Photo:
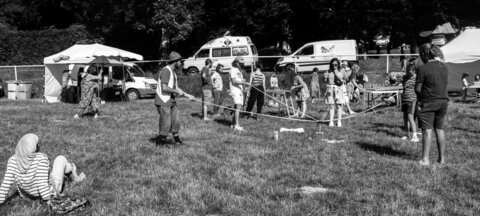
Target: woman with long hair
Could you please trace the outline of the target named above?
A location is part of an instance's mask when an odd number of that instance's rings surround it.
[[[334,117],[335,109],[337,112],[337,127],[343,127],[341,122],[343,105],[345,97],[341,87],[345,82],[346,76],[344,69],[340,65],[340,61],[336,58],[332,58],[329,65],[329,69],[324,77],[326,85],[326,93],[325,97],[326,99],[325,103],[330,105],[330,119],[329,126],[332,127],[334,126]]]

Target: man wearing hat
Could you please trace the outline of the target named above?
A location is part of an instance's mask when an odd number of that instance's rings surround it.
[[[156,91],[155,105],[159,114],[159,136],[156,141],[156,145],[165,145],[169,131],[171,132],[175,141],[175,145],[179,145],[183,144],[178,134],[180,127],[180,123],[177,105],[176,104],[176,97],[185,96],[191,100],[195,97],[186,93],[178,87],[177,78],[175,71],[182,68],[182,56],[173,50],[169,55],[168,65],[163,68],[159,73],[158,84]]]
[[[242,68],[244,63],[244,58],[238,55],[232,63],[232,68],[230,71],[230,83],[230,95],[232,96],[235,106],[234,105],[235,111],[234,116],[232,120],[232,129],[240,131],[245,131],[239,124],[239,120],[240,110],[243,105],[244,101],[243,90],[243,85],[249,85],[249,83],[244,80],[242,72]]]

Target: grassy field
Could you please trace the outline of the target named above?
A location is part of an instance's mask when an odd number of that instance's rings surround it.
[[[12,101],[0,100],[0,171],[2,178],[7,160],[13,153],[16,143],[23,134],[30,132],[38,134],[42,140],[41,151],[47,153],[51,160],[58,155],[65,155],[87,174],[87,181],[74,187],[67,186],[67,193],[87,197],[92,203],[91,207],[77,215],[480,215],[480,149],[478,145],[480,113],[478,104],[454,104],[450,106],[446,130],[448,137],[446,165],[433,164],[427,167],[418,166],[415,162],[420,157],[421,144],[401,140],[401,113],[395,108],[386,108],[375,113],[344,121],[344,128],[322,127],[323,135],[315,135],[316,124],[266,118],[255,120],[241,120],[247,132],[243,133],[232,131],[229,126],[230,118],[226,117],[217,121],[205,122],[197,117],[200,110],[199,104],[183,100],[179,102],[182,120],[181,134],[187,145],[171,149],[155,145],[152,141],[158,130],[158,115],[151,99],[128,103],[118,102],[108,103],[102,106],[101,119],[72,119],[78,105],[64,104],[43,104],[36,101]],[[14,196],[9,202],[0,206],[0,215],[44,215],[49,213],[47,207],[39,202]],[[306,129],[304,134],[281,133],[278,142],[272,139],[273,132],[281,127]],[[301,186],[326,187],[330,192],[311,195],[304,195],[298,192]],[[309,107],[309,113],[319,118],[325,110],[324,104],[317,103]],[[321,140],[325,138],[343,140],[343,143],[331,144]],[[434,146],[430,160],[435,161],[437,153]],[[276,114],[276,109],[267,109],[266,113]],[[362,109],[356,104],[355,110]]]

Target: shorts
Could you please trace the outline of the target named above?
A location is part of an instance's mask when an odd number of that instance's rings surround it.
[[[327,85],[326,92],[326,99],[325,103],[328,104],[343,104],[345,99],[344,94],[341,88],[341,87],[334,85]]]
[[[402,109],[401,107],[402,112],[410,114],[414,114],[416,109],[416,100],[412,101],[406,101],[402,103]]]
[[[446,100],[436,100],[434,101],[429,101],[425,103],[420,103],[417,107],[418,111],[417,118],[418,116],[419,125],[421,129],[443,129],[444,121],[445,116],[446,116],[448,105],[448,101]]]
[[[243,92],[237,91],[231,91],[230,93],[230,97],[231,96],[233,100],[235,105],[244,105],[244,99]]]
[[[213,101],[212,90],[202,90],[202,101],[205,102],[212,103]]]

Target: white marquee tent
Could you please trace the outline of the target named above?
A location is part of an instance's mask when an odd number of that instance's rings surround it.
[[[62,88],[62,76],[64,71],[73,69],[72,64],[81,64],[86,65],[98,61],[99,56],[106,60],[110,59],[120,61],[127,59],[143,60],[143,56],[141,55],[126,51],[120,49],[99,44],[91,44],[87,45],[75,45],[59,53],[44,58],[45,70],[45,98],[48,103],[59,102],[59,98]]]
[[[444,55],[447,66],[450,72],[448,82],[448,90],[460,90],[462,86],[461,77],[464,72],[468,72],[470,76],[469,77],[469,81],[473,81],[474,75],[480,74],[480,29],[467,29],[454,39],[442,47],[441,49]]]

